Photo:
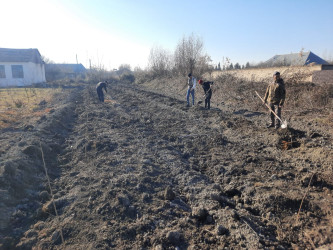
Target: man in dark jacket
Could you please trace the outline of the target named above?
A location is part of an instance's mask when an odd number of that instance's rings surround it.
[[[202,85],[203,89],[205,93],[205,108],[210,109],[210,101],[212,96],[212,92],[211,85],[215,82],[206,81],[204,82],[203,80],[199,80],[199,84]]]
[[[100,102],[104,102],[104,96],[103,89],[104,87],[106,93],[107,91],[106,87],[108,82],[106,81],[104,82],[100,82],[96,85],[96,89],[98,97]]]
[[[264,99],[265,103],[268,103],[270,107],[277,115],[281,120],[281,109],[284,103],[286,94],[284,82],[282,78],[280,78],[280,74],[279,72],[275,72],[273,76],[274,77],[274,81],[268,85],[265,95]],[[271,123],[268,127],[268,128],[272,127],[279,128],[280,126],[280,120],[276,118],[272,112],[270,112],[271,122]]]

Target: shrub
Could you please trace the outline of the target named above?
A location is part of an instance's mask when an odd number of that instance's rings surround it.
[[[20,100],[15,100],[14,103],[16,108],[22,108],[23,106],[23,102]]]
[[[148,71],[136,71],[135,74],[135,83],[137,84],[141,84],[152,81],[155,77],[153,73],[154,72]]]
[[[313,101],[317,106],[322,107],[328,105],[333,98],[333,85],[329,84],[324,84],[326,85],[319,86],[314,90],[312,95]]]
[[[121,81],[128,83],[134,83],[135,81],[135,76],[133,74],[125,73],[126,74],[122,74],[120,78]]]

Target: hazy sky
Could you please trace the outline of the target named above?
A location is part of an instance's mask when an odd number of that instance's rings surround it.
[[[274,55],[298,52],[303,48],[327,59],[333,59],[333,0],[282,0],[278,1],[268,0],[166,0],[162,1],[154,0],[0,0],[0,21],[1,25],[0,42],[0,47],[7,48],[37,48],[41,54],[58,63],[76,63],[76,55],[79,62],[88,67],[90,62],[94,65],[102,65],[108,69],[116,68],[123,63],[130,64],[133,68],[137,66],[146,67],[150,50],[154,46],[158,46],[168,50],[172,53],[181,38],[193,34],[202,39],[204,43],[204,50],[213,60],[216,65],[224,57],[229,57],[232,63],[256,63],[267,60]]]

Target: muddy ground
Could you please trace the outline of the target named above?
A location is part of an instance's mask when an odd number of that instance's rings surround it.
[[[321,123],[304,113],[295,114],[287,129],[266,129],[267,115],[263,110],[251,109],[236,98],[232,101],[212,102],[212,110],[206,110],[201,105],[185,108],[184,93],[177,93],[155,85],[131,85],[123,83],[113,83],[109,86],[106,103],[99,103],[93,86],[65,91],[48,104],[52,111],[37,122],[21,121],[14,127],[0,132],[0,249],[242,249],[268,249],[313,248],[330,249],[333,241],[333,209],[332,137],[330,124]],[[44,165],[50,179],[51,191],[46,177]]]

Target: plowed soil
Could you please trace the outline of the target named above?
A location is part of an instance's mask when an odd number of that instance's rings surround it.
[[[294,118],[294,123],[286,129],[266,129],[267,113],[256,110],[252,110],[238,102],[212,103],[212,110],[206,110],[200,105],[186,108],[183,93],[168,93],[162,89],[121,83],[109,84],[105,103],[99,103],[93,85],[67,91],[48,104],[54,110],[33,124],[23,120],[14,128],[1,131],[0,162],[0,249],[240,249],[278,249],[332,247],[333,233],[333,209],[332,138],[329,125],[309,123],[305,113]],[[50,180],[50,190],[45,172],[45,167]]]

